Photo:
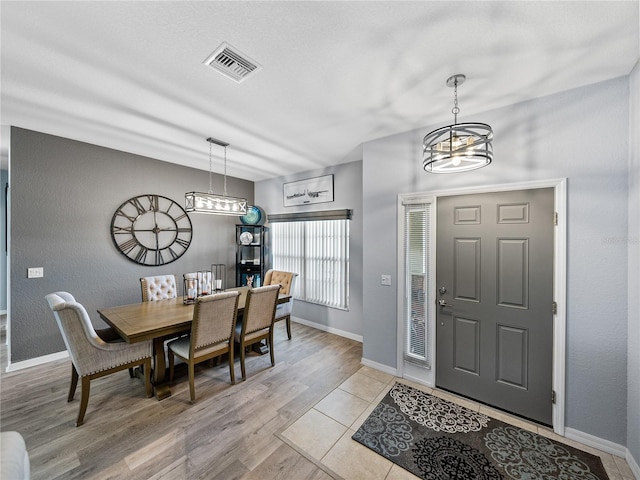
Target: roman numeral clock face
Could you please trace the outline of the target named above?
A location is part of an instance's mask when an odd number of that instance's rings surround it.
[[[192,235],[192,226],[190,218],[181,206],[172,200],[163,196],[148,194],[131,198],[126,201],[115,211],[111,223],[111,233],[112,239],[117,249],[130,260],[141,265],[156,266],[167,264],[176,260],[185,253],[191,243]]]

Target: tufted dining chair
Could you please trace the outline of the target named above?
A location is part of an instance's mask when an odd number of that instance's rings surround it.
[[[274,327],[274,319],[279,290],[279,285],[269,285],[248,290],[246,300],[242,321],[236,324],[234,335],[235,341],[240,344],[240,358],[242,379],[246,381],[245,354],[245,348],[263,340],[267,340],[270,356],[272,366],[275,366],[274,345],[274,337],[273,333]]]
[[[169,361],[169,381],[173,382],[174,370],[174,357],[176,356],[188,364],[189,385],[191,402],[195,402],[195,388],[194,384],[195,364],[217,357],[228,352],[228,359],[231,383],[235,384],[233,333],[237,317],[239,292],[231,291],[200,297],[195,302],[194,311],[190,335],[172,341],[168,343]]]
[[[76,422],[76,427],[83,424],[90,391],[90,381],[97,378],[119,371],[128,369],[138,365],[144,365],[144,379],[147,398],[152,396],[152,388],[150,378],[151,367],[152,347],[151,341],[130,344],[122,342],[112,343],[107,343],[100,338],[93,327],[86,309],[67,292],[57,292],[49,294],[45,297],[53,313],[72,362],[71,383],[68,396],[68,402],[73,401],[78,379],[81,378],[81,397],[80,408]]]
[[[118,342],[124,342],[124,339],[110,326],[105,328],[99,329],[94,329],[99,338],[105,342],[111,343]],[[77,302],[73,295],[67,292],[57,292],[65,301],[70,302]],[[129,367],[129,373],[131,378],[135,377],[134,369]]]
[[[282,320],[286,320],[287,333],[289,340],[292,338],[291,331],[291,315],[293,303],[293,295],[296,279],[299,274],[296,273],[281,271],[270,269],[265,274],[263,285],[280,284],[280,294],[292,296],[288,302],[277,305],[275,317],[275,322]]]
[[[177,298],[177,288],[175,275],[171,274],[163,275],[143,277],[140,278],[143,302],[160,300],[173,298]]]
[[[175,275],[171,274],[165,274],[167,275],[162,275],[143,277],[140,278],[142,297],[142,302],[157,301],[176,298],[178,293]],[[176,334],[168,335],[162,338],[163,342],[163,346],[166,362],[166,346],[168,341],[185,334],[181,334]]]

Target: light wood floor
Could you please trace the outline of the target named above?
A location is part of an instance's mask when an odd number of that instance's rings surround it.
[[[190,404],[186,373],[176,378],[172,396],[162,401],[146,398],[141,379],[130,379],[126,370],[91,382],[91,393],[84,426],[75,428],[75,419],[79,408],[80,386],[72,403],[66,401],[70,378],[70,360],[59,361],[5,374],[7,364],[4,327],[2,331],[0,353],[1,366],[0,421],[1,431],[16,430],[23,435],[30,455],[32,479],[98,479],[115,478],[138,479],[331,479],[327,473],[281,440],[275,435],[324,397],[359,369],[362,350],[360,343],[294,323],[292,341],[287,340],[284,322],[276,327],[276,367],[270,368],[269,355],[252,354],[247,360],[247,381],[230,386],[227,365],[211,367],[206,362],[196,369],[196,404]],[[236,377],[240,378],[239,366],[236,361]]]

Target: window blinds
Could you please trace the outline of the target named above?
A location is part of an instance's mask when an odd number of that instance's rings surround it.
[[[430,367],[430,356],[427,330],[429,309],[427,302],[431,284],[430,271],[428,267],[428,260],[430,256],[431,234],[431,204],[414,204],[405,206],[404,230],[405,234],[404,243],[405,271],[406,276],[405,283],[407,290],[404,317],[405,336],[404,357],[406,361]]]
[[[349,284],[349,223],[347,219],[337,220],[289,221],[273,222],[270,216],[272,223],[272,248],[274,269],[295,272],[299,274],[294,297],[301,300],[342,309],[348,308]]]

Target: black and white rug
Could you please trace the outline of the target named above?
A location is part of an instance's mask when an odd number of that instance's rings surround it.
[[[510,425],[428,394],[397,382],[354,435],[353,439],[423,479],[434,480],[492,480],[499,479],[540,480],[609,480],[600,458],[529,431]]]

